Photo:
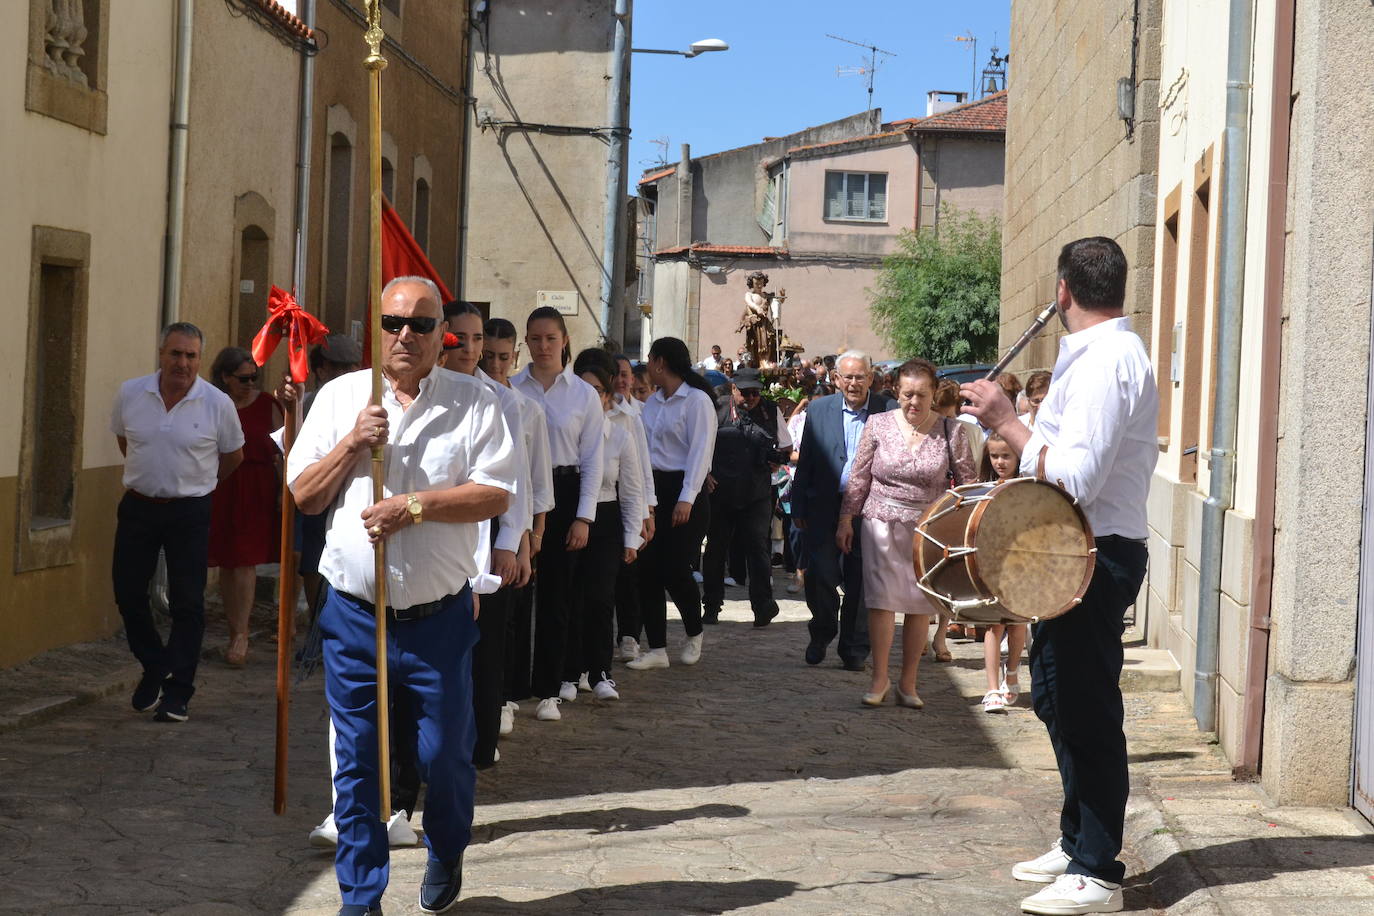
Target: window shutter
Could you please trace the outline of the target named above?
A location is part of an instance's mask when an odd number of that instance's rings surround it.
[[[868,178],[868,193],[869,199],[868,218],[874,220],[886,220],[886,174],[870,174]]]
[[[767,236],[771,238],[776,220],[776,180],[771,178],[766,181],[762,206],[761,210],[757,218],[757,223]]]

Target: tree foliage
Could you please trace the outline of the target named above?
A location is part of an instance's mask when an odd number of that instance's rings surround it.
[[[875,288],[868,291],[873,298],[870,308],[875,327],[898,357],[923,357],[938,365],[993,361],[997,353],[1000,303],[1001,237],[999,221],[945,205],[941,212],[937,230],[903,231],[898,240],[898,250],[885,259]]]

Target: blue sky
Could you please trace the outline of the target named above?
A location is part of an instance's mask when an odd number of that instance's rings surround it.
[[[868,51],[825,37],[828,33],[890,50],[897,56],[881,59],[875,80],[874,105],[882,109],[885,120],[924,115],[925,93],[932,89],[970,89],[975,66],[969,42],[956,42],[953,36],[971,33],[977,38],[977,71],[981,71],[995,42],[1008,55],[1009,0],[964,0],[955,3],[930,0],[850,0],[846,3],[823,3],[816,0],[635,0],[632,44],[638,48],[685,49],[695,40],[718,38],[730,43],[731,49],[690,59],[672,55],[634,54],[632,60],[630,184],[661,155],[653,140],[667,138],[667,161],[676,162],[683,142],[691,143],[693,156],[721,151],[860,112],[868,108],[865,75],[837,76],[836,69],[866,66]]]

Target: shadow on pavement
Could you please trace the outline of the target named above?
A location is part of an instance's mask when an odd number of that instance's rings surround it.
[[[647,830],[683,821],[701,818],[722,818],[745,817],[751,813],[749,809],[740,805],[706,804],[690,808],[671,810],[656,810],[632,807],[619,807],[596,810],[568,812],[537,817],[507,820],[483,825],[474,829],[472,842],[476,844],[490,842],[508,835],[548,830],[568,830],[585,831],[590,835],[599,835]]]
[[[1374,865],[1374,842],[1368,836],[1334,836],[1278,837],[1230,841],[1193,849],[1181,850],[1130,883],[1148,890],[1155,905],[1167,910],[1194,892],[1210,887],[1265,882],[1284,875],[1343,868],[1368,868]],[[1341,892],[1339,885],[1328,885],[1332,889],[1324,893],[1320,884],[1308,884],[1302,894],[1311,897],[1338,896]]]
[[[790,881],[756,879],[738,882],[665,881],[582,889],[532,901],[508,901],[498,897],[466,897],[462,903],[463,912],[490,913],[548,914],[630,912],[644,916],[692,916],[707,914],[717,916],[741,908],[766,904],[787,898],[801,889],[801,885]]]

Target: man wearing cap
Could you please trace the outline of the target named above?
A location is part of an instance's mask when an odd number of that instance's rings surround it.
[[[743,540],[751,607],[756,627],[766,626],[780,612],[772,593],[769,533],[773,509],[772,474],[787,460],[792,448],[792,440],[775,404],[762,398],[762,383],[757,368],[742,368],[735,373],[730,393],[721,398],[717,411],[719,425],[711,470],[705,485],[711,499],[711,520],[703,566],[704,588],[704,623],[716,623],[723,603],[725,566],[733,536]]]

